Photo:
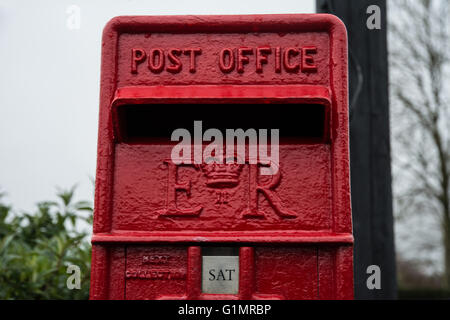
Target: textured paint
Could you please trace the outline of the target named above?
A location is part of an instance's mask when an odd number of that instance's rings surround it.
[[[98,152],[94,221],[91,290],[91,299],[351,299],[353,295],[352,262],[352,234],[349,177],[346,29],[334,15],[294,15],[120,17],[108,22],[103,35]],[[306,136],[284,137],[280,127],[280,175],[260,176],[257,166],[247,163],[234,167],[227,165],[214,167],[190,165],[175,166],[169,159],[174,142],[161,136],[130,137],[127,128],[138,124],[120,112],[131,105],[145,107],[149,123],[171,123],[184,105],[209,104],[204,119],[220,118],[225,111],[237,118],[249,111],[257,124],[261,117],[270,118],[270,114],[258,112],[264,106],[273,106],[273,112],[308,118],[302,105],[323,107],[323,136],[313,138]],[[239,294],[206,294],[201,292],[202,246],[239,247]],[[192,129],[193,119],[180,119],[188,121],[186,129]],[[228,172],[225,180],[221,179],[221,172]],[[237,129],[231,122],[226,128]]]

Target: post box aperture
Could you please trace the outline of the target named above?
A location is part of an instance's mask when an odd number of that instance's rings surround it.
[[[347,52],[345,28],[337,18],[327,15],[265,15],[259,16],[152,17],[117,17],[105,27],[103,39],[101,91],[91,287],[91,298],[98,299],[324,299],[353,297],[352,244],[348,156]]]
[[[315,104],[287,103],[283,104],[272,102],[262,104],[254,103],[238,103],[166,104],[153,104],[121,105],[115,110],[116,116],[116,131],[117,139],[129,143],[155,140],[159,138],[170,140],[173,131],[179,128],[188,128],[193,136],[194,121],[201,119],[203,132],[213,127],[225,133],[227,128],[244,129],[252,128],[257,129],[278,128],[282,140],[289,140],[301,142],[321,142],[326,139],[329,128],[329,109],[326,105]],[[222,113],[218,115],[210,111],[218,108],[223,109]]]

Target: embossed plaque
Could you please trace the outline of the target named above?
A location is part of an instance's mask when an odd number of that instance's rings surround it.
[[[239,256],[202,256],[202,289],[203,293],[218,294],[237,294],[239,286]]]

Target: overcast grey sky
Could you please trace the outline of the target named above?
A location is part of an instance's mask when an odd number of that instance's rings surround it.
[[[31,210],[37,201],[54,199],[56,186],[67,187],[78,184],[77,199],[93,199],[93,188],[89,178],[95,176],[101,39],[102,29],[110,18],[120,15],[207,14],[298,13],[311,13],[315,11],[315,0],[283,0],[269,1],[247,0],[207,1],[201,0],[179,1],[167,0],[163,1],[135,0],[70,1],[56,0],[34,1],[0,0],[0,190],[7,192],[6,201],[18,209]],[[66,26],[70,13],[66,11],[74,4],[80,8],[80,29],[70,29]]]

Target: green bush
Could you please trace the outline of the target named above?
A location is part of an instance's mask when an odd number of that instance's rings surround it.
[[[49,201],[38,203],[35,213],[14,213],[11,207],[0,202],[0,299],[89,299],[89,289],[91,250],[87,232],[81,230],[81,221],[92,224],[92,205],[87,201],[73,202],[74,188],[57,193],[58,202]],[[66,283],[71,274],[67,273],[67,265],[77,265],[81,271],[81,288],[69,290]]]

